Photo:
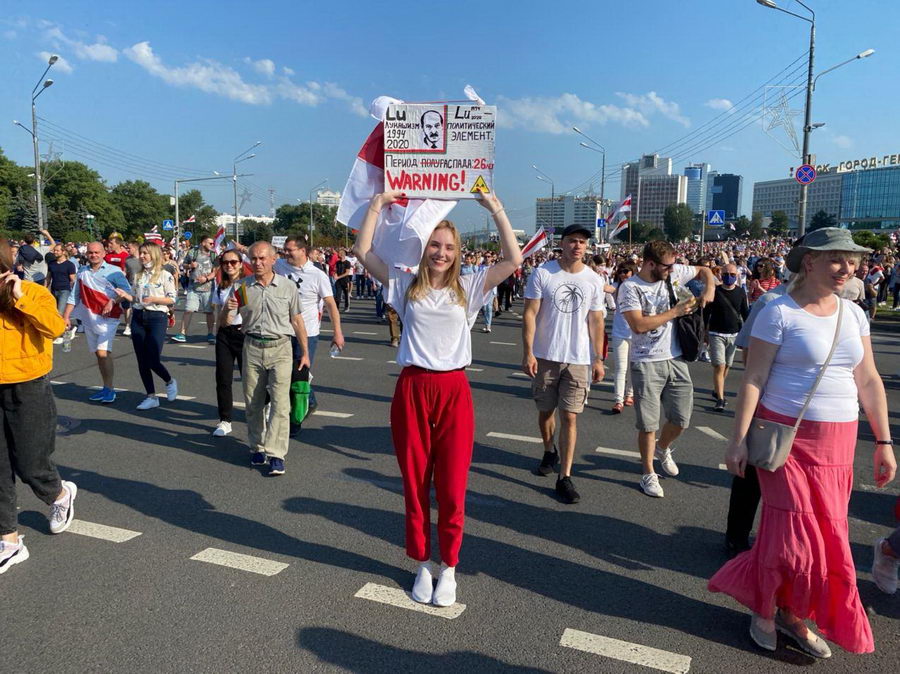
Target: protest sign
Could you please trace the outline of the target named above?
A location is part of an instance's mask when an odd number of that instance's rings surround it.
[[[286,235],[277,235],[272,237],[271,242],[272,246],[277,249],[281,249],[284,247],[287,237]]]
[[[386,191],[401,190],[410,198],[473,199],[480,193],[491,193],[493,189],[496,107],[479,105],[435,104],[393,104],[388,107],[383,121],[384,143],[384,187]]]

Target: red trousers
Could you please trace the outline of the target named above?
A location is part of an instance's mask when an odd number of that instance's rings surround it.
[[[405,367],[399,377],[391,406],[391,426],[395,452],[403,479],[406,514],[406,551],[408,556],[420,562],[431,558],[430,490],[433,478],[438,505],[438,537],[441,559],[447,566],[456,566],[463,536],[465,495],[474,442],[474,412],[470,387],[464,371],[434,372],[415,367]]]

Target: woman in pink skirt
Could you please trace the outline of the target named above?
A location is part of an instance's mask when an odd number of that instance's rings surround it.
[[[857,306],[836,296],[853,273],[865,248],[856,245],[847,230],[824,228],[808,233],[791,250],[785,263],[795,275],[788,293],[764,307],[753,326],[749,356],[738,399],[734,431],[725,457],[729,471],[742,477],[747,463],[746,435],[753,416],[793,425],[830,350],[838,323],[838,302],[844,302],[836,349],[804,416],[787,462],[776,471],[757,470],[764,507],[755,546],[724,565],[709,582],[710,591],[727,593],[753,611],[749,634],[758,647],[775,651],[778,631],[790,638],[805,652],[822,659],[832,655],[827,643],[806,626],[805,619],[812,619],[823,636],[849,651],[862,653],[874,651],[872,632],[857,591],[855,569],[850,547],[847,518],[860,401],[876,438],[873,461],[875,485],[882,487],[893,479],[896,469],[884,388],[873,359],[867,318]]]

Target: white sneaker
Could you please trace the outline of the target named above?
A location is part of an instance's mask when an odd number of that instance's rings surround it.
[[[67,481],[62,481],[62,485],[63,489],[66,493],[61,501],[57,501],[52,504],[49,519],[51,533],[56,534],[64,532],[70,525],[74,518],[74,501],[77,494],[77,488],[74,483]]]
[[[232,423],[224,420],[218,423],[212,435],[216,437],[224,437],[232,432]]]
[[[131,334],[131,330],[130,326],[127,326],[123,331],[123,336],[130,336]]]
[[[155,396],[147,396],[142,402],[137,405],[136,409],[141,410],[146,410],[154,408],[159,407],[160,403],[158,398]]]
[[[669,476],[675,477],[680,473],[677,465],[672,458],[672,447],[663,450],[657,446],[655,453],[655,458],[659,460],[664,473]]]
[[[436,587],[433,594],[432,602],[435,606],[442,607],[449,607],[456,603],[456,594],[457,584],[455,580],[455,567],[448,567],[442,564],[441,570]]]
[[[411,596],[415,602],[427,604],[431,603],[433,594],[433,578],[431,564],[430,562],[421,562],[419,566],[412,590]]]
[[[167,401],[171,402],[176,400],[178,393],[178,389],[177,382],[173,377],[166,385],[166,395]]]
[[[24,536],[19,534],[19,540],[16,544],[8,542],[0,541],[0,574],[4,573],[15,564],[26,561],[29,557],[29,553],[27,548],[24,544]]]
[[[640,482],[640,486],[644,493],[651,497],[664,498],[664,492],[659,483],[658,475],[652,472],[651,474],[643,475]]]
[[[896,593],[898,588],[898,570],[900,570],[900,559],[888,556],[881,550],[885,539],[881,538],[874,544],[874,558],[872,570],[873,578],[878,588],[885,593],[892,595]]]

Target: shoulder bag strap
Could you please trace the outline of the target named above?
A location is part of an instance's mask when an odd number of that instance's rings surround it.
[[[820,370],[794,425],[795,429],[799,428],[802,419],[823,376],[825,371],[829,364],[835,351],[839,338],[843,308],[843,300],[838,297],[838,308],[837,323],[831,349],[825,361]]]
[[[671,280],[668,276],[665,281],[666,286],[668,291],[670,302],[670,308],[674,307],[677,303],[677,299],[672,286]]]

